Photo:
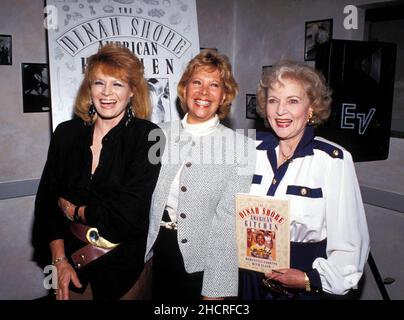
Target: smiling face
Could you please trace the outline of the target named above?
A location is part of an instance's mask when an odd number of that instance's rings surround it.
[[[265,244],[265,239],[263,235],[262,234],[258,234],[256,237],[256,240],[259,245],[261,245]]]
[[[224,102],[225,98],[223,83],[218,69],[213,71],[207,68],[199,67],[194,72],[184,88],[184,99],[187,105],[188,117],[187,119],[190,124],[195,124],[204,122],[214,117],[220,105]]]
[[[302,84],[298,81],[291,79],[284,79],[281,84],[278,82],[268,89],[267,101],[266,104],[267,118],[270,125],[280,140],[285,140],[297,144],[303,135],[309,116],[312,111],[310,100]]]
[[[133,95],[128,83],[115,77],[106,75],[99,69],[95,71],[93,79],[91,82],[91,97],[99,118],[105,121],[112,121],[115,125],[122,119],[127,105],[130,99]]]

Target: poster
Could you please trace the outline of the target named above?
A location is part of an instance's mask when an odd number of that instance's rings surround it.
[[[153,107],[151,120],[156,123],[179,119],[178,109],[176,104],[177,96],[177,84],[188,61],[199,52],[199,43],[195,0],[47,0],[47,5],[45,9],[48,34],[49,64],[52,106],[52,122],[53,130],[61,122],[72,118],[74,101],[80,84],[83,78],[87,57],[95,53],[100,46],[112,42],[117,43],[128,48],[142,60],[145,70],[145,77],[148,81]]]

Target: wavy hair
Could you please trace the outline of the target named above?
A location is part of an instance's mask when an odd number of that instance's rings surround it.
[[[132,109],[136,117],[143,119],[148,119],[151,112],[151,105],[147,83],[144,77],[144,68],[140,60],[128,49],[115,44],[107,44],[99,49],[97,53],[89,57],[85,73],[84,78],[79,88],[75,103],[74,113],[86,122],[96,121],[96,114],[92,120],[89,114],[89,109],[92,103],[91,96],[91,84],[95,77],[95,74],[99,71],[106,75],[111,76],[126,82],[133,93],[130,103]]]
[[[317,70],[305,64],[293,61],[281,61],[273,66],[269,72],[263,73],[257,89],[257,113],[264,119],[266,126],[269,126],[267,118],[266,109],[268,90],[276,84],[284,85],[283,81],[286,79],[290,79],[295,80],[301,83],[309,99],[313,113],[312,117],[310,121],[313,126],[317,126],[324,122],[329,116],[331,111],[330,107],[331,101],[331,90],[327,88],[326,82],[324,76]]]
[[[186,113],[188,109],[185,96],[184,97],[185,88],[195,71],[199,68],[205,68],[210,72],[219,71],[221,79],[223,83],[225,98],[224,102],[219,107],[217,111],[218,116],[222,120],[228,116],[230,109],[232,103],[238,93],[238,85],[232,73],[232,67],[227,56],[218,52],[213,49],[203,49],[200,53],[190,60],[178,84],[177,89],[178,96],[180,101],[182,110]]]

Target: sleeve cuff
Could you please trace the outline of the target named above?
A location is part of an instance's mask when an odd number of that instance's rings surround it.
[[[306,273],[310,281],[310,285],[312,293],[313,292],[318,292],[322,291],[322,285],[320,276],[317,270],[315,269],[313,269],[307,272]]]
[[[91,202],[85,206],[84,216],[86,221],[86,224],[89,225],[95,225],[98,219],[98,215],[96,209],[95,211],[95,206],[91,204]]]

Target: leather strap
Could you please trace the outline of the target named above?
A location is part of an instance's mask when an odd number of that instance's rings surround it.
[[[80,223],[70,223],[70,230],[73,234],[75,236],[79,239],[84,242],[89,243],[86,237],[87,232],[90,227]]]
[[[100,248],[90,244],[87,244],[87,245],[80,249],[74,252],[71,256],[71,257],[76,268],[80,269],[81,268],[93,261],[99,258],[105,254],[112,250],[113,249],[108,249]]]
[[[99,258],[113,249],[113,248],[109,249],[101,248],[93,245],[89,243],[86,237],[87,232],[90,227],[80,223],[70,223],[70,230],[75,237],[84,242],[88,244],[76,251],[71,255],[71,257],[76,268],[79,269],[83,267],[93,261]]]

